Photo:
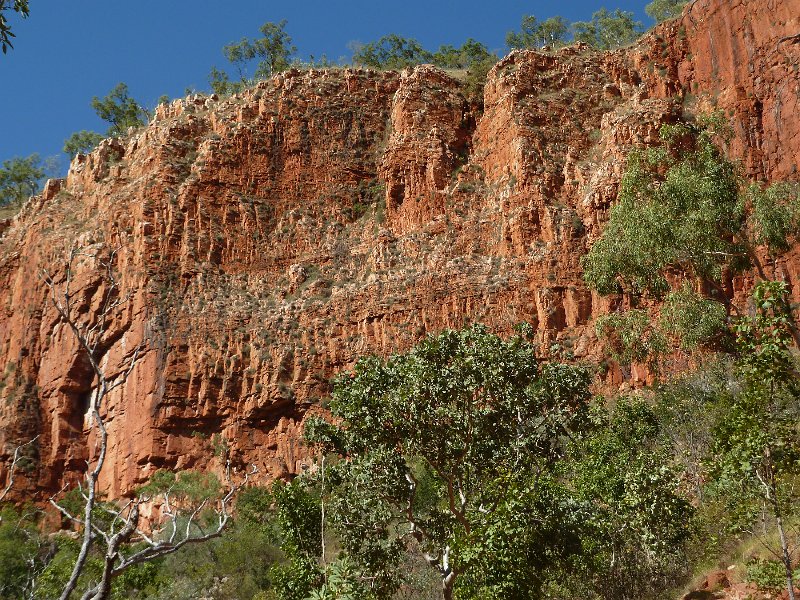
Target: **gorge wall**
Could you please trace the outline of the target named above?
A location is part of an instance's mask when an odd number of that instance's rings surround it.
[[[800,179],[800,0],[695,0],[679,20],[659,26],[633,47],[602,54],[577,45],[555,51],[515,51],[490,71],[481,109],[458,80],[428,65],[399,73],[349,69],[288,71],[228,99],[194,96],[159,107],[151,124],[75,159],[65,180],[53,181],[10,222],[0,222],[0,445],[3,453],[36,435],[32,467],[18,476],[17,493],[45,495],[75,481],[96,444],[87,438],[85,415],[91,391],[91,370],[71,331],[56,312],[42,274],[47,272],[60,287],[69,279],[80,325],[95,324],[110,285],[101,265],[113,254],[120,303],[109,319],[102,345],[102,365],[111,380],[121,375],[134,351],[142,349],[131,375],[108,399],[109,456],[101,484],[112,497],[128,494],[158,469],[221,468],[227,456],[238,469],[254,463],[264,481],[298,472],[310,458],[300,443],[303,419],[321,407],[332,377],[364,354],[402,351],[428,333],[477,321],[504,335],[520,320],[533,323],[541,352],[568,352],[578,359],[600,360],[602,354],[591,320],[616,308],[620,299],[599,297],[583,285],[580,259],[600,233],[631,147],[655,142],[660,125],[694,112],[721,109],[736,131],[730,150],[753,180]],[[795,249],[776,266],[798,294],[799,260]],[[610,370],[609,383],[645,375]],[[731,293],[747,288],[747,277],[728,282]],[[0,455],[0,483],[6,478],[7,455]],[[72,248],[81,250],[68,271],[66,264]]]

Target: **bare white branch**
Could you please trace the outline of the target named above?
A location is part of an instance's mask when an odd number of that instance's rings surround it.
[[[4,500],[13,486],[15,477],[15,473],[19,463],[26,457],[22,455],[22,451],[25,447],[34,443],[39,437],[37,434],[34,438],[23,444],[16,446],[14,450],[12,461],[9,467],[9,472],[6,486],[0,494],[0,503]]]

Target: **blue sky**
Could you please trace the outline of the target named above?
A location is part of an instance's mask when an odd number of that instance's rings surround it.
[[[501,54],[505,53],[505,33],[518,27],[523,14],[535,14],[539,20],[558,14],[571,21],[590,19],[593,12],[602,6],[632,11],[647,27],[653,23],[642,10],[647,0],[617,0],[605,3],[601,0],[576,0],[560,3],[537,1],[479,0],[309,0],[289,2],[262,0],[141,0],[137,2],[101,0],[31,0],[31,16],[25,20],[9,16],[17,36],[14,49],[0,56],[0,161],[37,152],[43,156],[60,155],[64,139],[76,130],[89,129],[105,133],[107,125],[96,117],[89,104],[92,96],[103,96],[119,82],[127,82],[132,96],[150,108],[163,93],[171,97],[183,96],[185,88],[208,89],[207,76],[211,66],[227,67],[220,48],[245,36],[255,37],[262,22],[288,20],[287,29],[301,58],[326,54],[330,59],[349,58],[350,41],[370,42],[390,32],[417,39],[429,50],[444,44],[461,45],[466,38],[473,37]]]

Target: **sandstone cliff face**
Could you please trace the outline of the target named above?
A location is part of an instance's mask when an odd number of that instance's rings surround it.
[[[112,394],[106,407],[111,447],[101,484],[113,496],[125,495],[159,468],[221,468],[226,456],[237,466],[256,464],[264,481],[298,472],[310,457],[299,441],[305,416],[317,410],[329,390],[329,378],[366,353],[386,354],[407,348],[426,333],[479,320],[503,334],[519,321],[531,321],[543,352],[568,352],[580,359],[601,356],[591,320],[615,307],[617,300],[597,297],[582,284],[580,258],[601,231],[630,147],[655,141],[659,128],[696,104],[725,110],[738,132],[733,149],[755,179],[795,178],[800,153],[798,76],[800,0],[775,0],[767,13],[758,1],[697,0],[679,21],[659,27],[634,48],[602,54],[577,46],[554,52],[514,52],[495,66],[488,77],[482,114],[465,99],[460,82],[427,65],[400,74],[353,70],[287,72],[227,100],[194,96],[159,108],[151,125],[120,140],[106,140],[92,154],[75,160],[65,181],[51,183],[0,235],[0,449],[38,434],[35,467],[19,480],[28,492],[48,493],[75,479],[94,443],[87,444],[84,416],[91,391],[90,369],[74,338],[53,307],[40,274],[45,268],[59,284],[65,282],[65,260],[71,248],[82,249],[70,272],[81,324],[94,323],[109,284],[100,265],[113,253],[120,301],[106,332],[102,361],[108,375],[118,375],[136,348],[145,348],[129,379]],[[793,283],[799,262],[791,256],[782,265]]]

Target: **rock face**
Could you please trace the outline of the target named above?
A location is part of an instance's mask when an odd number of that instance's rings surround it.
[[[129,378],[109,396],[106,409],[110,446],[101,486],[113,497],[126,495],[158,469],[221,468],[228,457],[237,468],[254,463],[264,481],[298,472],[310,458],[300,442],[303,421],[329,392],[329,378],[366,353],[386,354],[407,348],[426,333],[479,321],[504,334],[519,320],[533,323],[542,352],[569,352],[577,358],[598,358],[601,352],[590,322],[620,302],[594,295],[582,283],[580,259],[600,233],[631,146],[655,142],[661,124],[677,120],[687,110],[717,107],[725,112],[737,132],[732,148],[754,179],[796,178],[800,146],[800,78],[800,0],[751,0],[696,0],[678,21],[658,27],[633,48],[602,54],[577,45],[554,52],[512,52],[489,72],[482,112],[467,100],[460,83],[428,65],[400,73],[357,70],[289,71],[227,100],[194,96],[159,107],[151,124],[121,140],[105,140],[92,154],[76,158],[65,181],[52,183],[9,224],[0,226],[0,447],[6,450],[39,434],[31,468],[19,476],[20,491],[45,495],[76,479],[96,445],[87,438],[86,410],[92,391],[91,370],[73,335],[53,306],[43,272],[63,287],[68,273],[80,325],[96,324],[111,287],[103,265],[112,259],[118,305],[110,316],[101,347],[101,363],[110,379],[119,378],[137,348],[143,348]],[[795,282],[797,259],[784,260],[786,277]],[[65,265],[72,248],[80,250],[68,271]]]

